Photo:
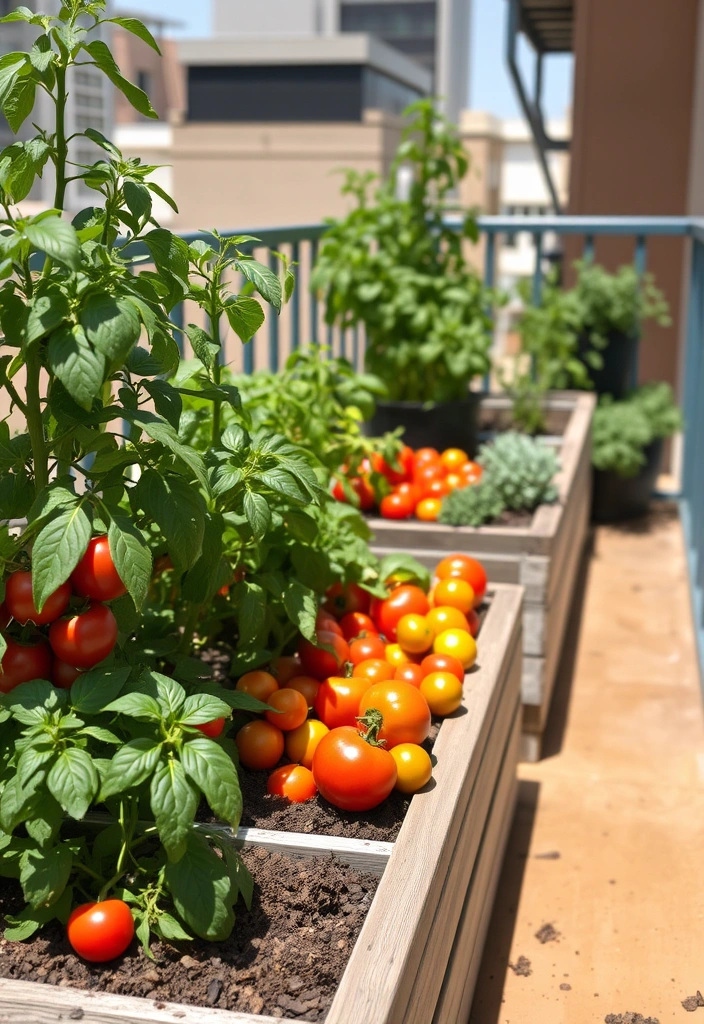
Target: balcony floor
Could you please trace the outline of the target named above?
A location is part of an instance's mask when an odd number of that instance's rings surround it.
[[[665,1022],[690,1019],[681,1002],[704,987],[704,721],[688,595],[682,532],[673,512],[657,510],[644,529],[598,529],[592,554],[584,568],[585,587],[573,616],[549,725],[543,762],[521,766],[519,802],[500,882],[470,1020],[472,1024],[586,1024],[631,1011]],[[535,933],[549,923],[560,935],[541,944]],[[530,961],[529,973],[516,973],[521,956]]]

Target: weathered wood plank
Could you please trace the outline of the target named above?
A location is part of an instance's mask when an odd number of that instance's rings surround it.
[[[65,1024],[70,1020],[79,1020],[84,1024],[294,1024],[289,1019],[195,1007],[119,995],[10,980],[0,980],[0,1024]]]
[[[342,863],[353,867],[359,871],[382,875],[390,857],[394,844],[390,842],[373,841],[335,836],[316,835],[249,828],[239,828],[237,833],[235,842],[239,845],[247,844],[261,846],[270,851],[281,853],[296,859],[307,859],[334,854]],[[233,833],[224,826],[220,826],[221,830]]]
[[[520,684],[521,638],[520,613],[521,591],[517,588],[498,588],[482,630],[481,665],[466,678],[464,701],[465,713],[445,721],[436,745],[435,787],[428,793],[414,799],[327,1018],[327,1024],[399,1024],[408,1020],[409,1000],[414,979],[425,966],[423,957],[439,901],[452,873],[459,838],[465,819],[481,830],[485,821],[474,818],[472,801],[480,798],[474,787],[480,771],[499,706],[513,710]]]

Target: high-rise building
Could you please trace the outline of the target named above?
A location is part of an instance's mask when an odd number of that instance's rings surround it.
[[[113,115],[113,87],[105,76],[95,67],[85,66],[70,69],[67,79],[68,100],[66,111],[66,133],[69,138],[91,126],[109,137],[112,129]],[[52,129],[54,109],[51,99],[43,90],[37,90],[35,108],[23,125],[18,136],[13,135],[4,117],[0,113],[0,149],[18,140],[30,139],[35,133],[33,122]],[[0,32],[0,56],[13,51],[29,51],[41,30],[23,21],[3,23]],[[27,200],[45,207],[54,205],[54,180],[51,167],[47,167],[42,178],[37,181]],[[95,201],[95,194],[78,180],[68,184],[66,199],[68,209],[75,212]],[[102,152],[86,138],[77,138],[71,143],[70,154],[72,160],[80,164],[93,164]],[[57,14],[60,8],[60,0],[24,0],[24,6],[50,14]],[[19,5],[13,0],[0,0],[0,17],[13,10]]]
[[[214,31],[216,35],[259,36],[276,36],[281,37],[361,33],[375,36],[428,69],[433,74],[433,91],[445,113],[454,121],[458,121],[460,111],[468,106],[471,0],[298,0],[294,3],[289,0],[214,0]]]

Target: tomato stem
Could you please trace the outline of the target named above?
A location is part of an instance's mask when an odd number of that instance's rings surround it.
[[[357,717],[356,721],[365,728],[362,734],[364,740],[372,746],[382,747],[386,745],[386,740],[379,740],[379,733],[383,725],[383,714],[377,709],[371,708],[366,711],[365,716]]]

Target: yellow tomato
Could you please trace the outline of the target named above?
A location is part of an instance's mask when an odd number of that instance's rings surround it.
[[[466,486],[466,483],[463,477],[457,472],[449,472],[446,478],[446,482],[449,488],[453,490]]]
[[[462,698],[462,684],[454,673],[446,671],[432,672],[425,677],[421,683],[420,689],[428,704],[433,715],[444,717],[453,713],[460,706]]]
[[[397,774],[396,789],[404,793],[414,793],[423,788],[431,778],[432,772],[432,765],[430,757],[424,747],[411,743],[402,743],[392,748],[389,752],[396,762]]]
[[[300,726],[286,734],[285,741],[285,753],[291,761],[310,769],[312,765],[313,756],[318,745],[322,739],[330,730],[323,722],[309,718]]]
[[[435,597],[435,607],[431,609],[426,617],[434,637],[449,629],[465,630],[469,632],[469,624],[466,617],[458,608],[446,605],[440,603],[438,588],[436,588]]]
[[[468,670],[475,663],[477,655],[477,645],[470,633],[460,629],[451,628],[439,634],[435,640],[433,646],[434,653],[455,656],[462,664],[464,669]]]
[[[422,521],[433,522],[437,521],[439,515],[442,507],[442,499],[429,497],[420,501],[416,507],[415,512],[416,517]]]
[[[397,626],[397,640],[402,649],[408,654],[420,654],[429,650],[433,641],[434,633],[426,616],[410,613],[401,618]]]
[[[474,588],[467,581],[455,578],[449,578],[438,583],[435,589],[435,603],[439,606],[453,607],[458,609],[466,616],[474,606],[475,598]]]
[[[449,472],[456,472],[462,465],[468,461],[468,454],[464,451],[458,448],[448,448],[440,456],[441,465]]]
[[[397,643],[387,645],[385,653],[386,660],[392,665],[397,668],[412,663],[414,659]]]

